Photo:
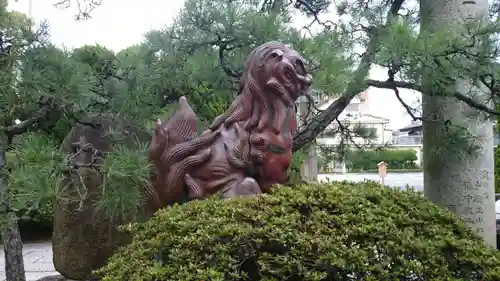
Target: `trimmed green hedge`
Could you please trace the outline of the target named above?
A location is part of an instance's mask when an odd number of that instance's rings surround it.
[[[409,173],[422,172],[423,170],[419,168],[411,169],[389,169],[388,167],[388,173]],[[362,170],[364,171],[358,170],[349,170],[349,173],[378,173],[378,169],[370,169],[366,170]]]
[[[388,164],[388,169],[411,169],[418,168],[414,161],[418,160],[417,153],[414,149],[402,149],[398,148],[396,149],[386,149],[354,150],[349,152],[346,157],[346,162],[348,170],[355,169],[361,169],[365,170],[377,168],[377,164],[383,161]]]
[[[113,255],[106,266],[95,273],[105,281],[117,281],[130,280],[153,281],[172,280],[181,281],[286,280],[290,281],[369,280],[500,280],[500,256],[496,249],[485,246],[482,240],[453,214],[434,205],[414,191],[403,191],[383,187],[373,182],[356,183],[345,182],[323,185],[304,185],[293,188],[280,187],[274,190],[273,194],[227,200],[209,199],[171,207],[159,211],[150,221],[125,227],[133,233],[133,242]]]

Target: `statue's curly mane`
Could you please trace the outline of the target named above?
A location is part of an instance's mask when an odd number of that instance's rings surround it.
[[[214,121],[210,127],[211,130],[216,130],[223,124],[227,127],[236,122],[244,122],[244,129],[251,130],[257,126],[260,130],[271,120],[273,124],[273,128],[279,130],[278,124],[282,124],[286,113],[282,102],[277,95],[273,98],[274,93],[267,93],[263,85],[273,88],[279,92],[283,93],[286,91],[281,83],[275,76],[280,74],[274,73],[272,65],[273,61],[270,57],[271,53],[277,50],[285,52],[290,49],[285,45],[279,42],[268,42],[258,47],[251,52],[245,64],[244,71],[239,83],[238,95],[231,105],[229,109],[217,118]]]
[[[180,98],[177,110],[167,122],[158,121],[149,150],[149,159],[155,166],[156,170],[152,177],[153,191],[146,190],[147,201],[152,211],[168,204],[204,198],[220,192],[227,197],[264,192],[273,183],[284,182],[291,157],[292,136],[296,131],[297,127],[293,103],[303,91],[307,89],[311,82],[303,65],[303,58],[294,50],[279,42],[268,42],[256,48],[249,56],[246,62],[239,86],[238,96],[227,111],[218,117],[210,127],[199,136],[196,132],[196,115],[187,102],[185,97]]]

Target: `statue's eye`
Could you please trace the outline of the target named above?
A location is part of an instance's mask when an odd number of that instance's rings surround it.
[[[303,61],[300,59],[296,59],[295,61],[295,65],[296,71],[301,72],[304,74],[306,73],[305,67]]]
[[[283,55],[283,51],[282,51],[278,49],[274,50],[270,55],[272,58],[276,58],[284,56]]]

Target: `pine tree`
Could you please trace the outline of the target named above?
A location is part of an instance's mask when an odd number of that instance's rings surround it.
[[[34,32],[19,14],[6,12],[4,4],[0,25],[9,38],[17,38],[7,53],[3,52],[0,100],[0,120],[5,139],[5,148],[10,150],[13,161],[7,173],[12,204],[30,206],[34,210],[53,196],[60,180],[62,155],[58,152],[58,147],[72,126],[95,116],[119,116],[131,120],[139,126],[152,128],[155,118],[170,115],[172,105],[184,94],[201,119],[200,128],[223,111],[231,101],[245,59],[251,49],[266,41],[277,40],[290,44],[309,60],[308,67],[314,78],[314,91],[338,97],[326,110],[312,113],[312,117],[294,138],[294,150],[298,151],[309,143],[331,123],[337,121],[340,114],[354,97],[369,87],[391,89],[411,117],[427,124],[437,124],[445,134],[438,137],[449,142],[429,142],[426,157],[430,163],[434,154],[461,155],[466,158],[490,156],[477,155],[477,138],[467,125],[428,114],[418,115],[419,109],[408,105],[400,96],[399,89],[404,88],[420,91],[424,96],[443,96],[484,113],[487,118],[498,114],[490,103],[498,100],[498,43],[494,35],[498,30],[496,2],[491,5],[493,15],[483,22],[457,23],[455,32],[435,29],[430,36],[418,27],[425,14],[414,2],[402,0],[382,1],[348,1],[336,2],[325,0],[260,1],[254,0],[188,0],[173,24],[162,30],[151,31],[143,41],[116,54],[102,46],[86,46],[73,50],[63,50],[50,44],[43,31]],[[122,150],[115,156],[113,169],[107,167],[109,182],[123,182],[123,176],[134,167],[146,172],[143,152]],[[489,100],[480,99],[471,93],[456,90],[455,80],[467,81],[488,93]],[[79,19],[88,18],[101,1],[80,0]],[[369,79],[368,74],[375,65],[386,67],[388,80],[383,81]],[[311,21],[304,27],[293,26],[293,18],[303,14]],[[465,219],[471,205],[461,202],[461,210],[456,213]],[[111,215],[124,205],[103,205]],[[21,23],[17,29],[6,23],[14,18]],[[434,184],[426,184],[426,190],[440,188]],[[117,191],[113,196],[126,196]],[[436,203],[448,207],[431,196]],[[482,186],[490,192],[492,186]],[[461,180],[474,178],[466,175]],[[127,200],[132,205],[138,200]],[[121,161],[128,165],[117,165]]]

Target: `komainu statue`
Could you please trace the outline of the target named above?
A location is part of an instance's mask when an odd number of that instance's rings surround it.
[[[294,103],[301,94],[309,88],[311,80],[304,66],[304,60],[299,53],[279,42],[268,42],[256,48],[249,56],[245,64],[244,71],[239,83],[238,95],[228,110],[216,118],[207,130],[197,136],[197,118],[184,96],[180,98],[177,110],[167,122],[157,121],[156,130],[149,147],[149,158],[156,168],[152,181],[157,194],[148,194],[148,198],[158,208],[172,203],[200,199],[217,194],[225,198],[266,192],[274,183],[285,183],[287,179],[287,171],[292,159],[292,140],[297,128],[296,114]]]

